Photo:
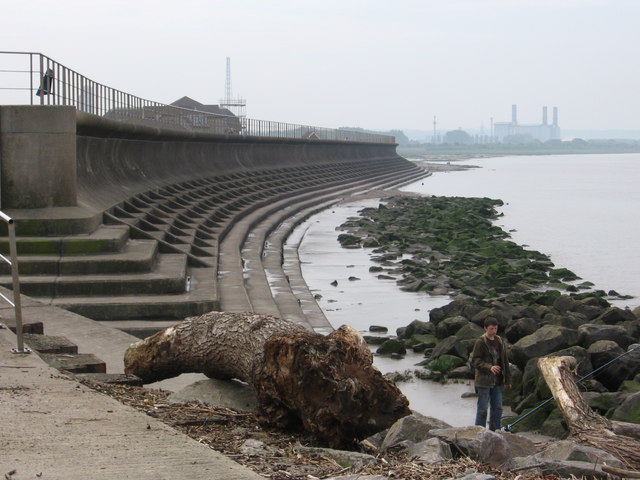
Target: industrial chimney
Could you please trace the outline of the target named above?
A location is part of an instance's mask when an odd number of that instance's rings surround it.
[[[512,123],[513,125],[517,125],[517,106],[518,105],[514,104],[512,106]]]
[[[548,125],[547,112],[547,106],[543,106],[542,115],[542,124],[544,125]]]
[[[558,107],[553,107],[553,126],[558,126]]]

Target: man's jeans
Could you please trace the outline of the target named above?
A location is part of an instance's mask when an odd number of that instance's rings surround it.
[[[487,413],[488,408],[490,407],[489,428],[492,432],[501,428],[502,407],[503,395],[503,386],[496,386],[494,387],[477,387],[476,389],[478,394],[477,405],[477,411],[475,425],[486,427]]]

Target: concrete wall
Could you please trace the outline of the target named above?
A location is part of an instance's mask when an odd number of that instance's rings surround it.
[[[309,140],[251,139],[134,125],[76,111],[74,107],[54,106],[0,106],[0,143],[1,209],[37,209],[78,205],[94,211],[104,210],[136,194],[169,184],[240,171],[274,169],[318,164],[339,163],[397,157],[394,144],[379,144]]]
[[[0,209],[33,209],[57,206],[75,206],[77,193],[76,160],[76,111],[74,107],[36,106],[1,106],[0,111],[0,183],[1,192]]]
[[[95,116],[79,113],[77,145],[79,201],[96,209],[106,209],[133,195],[165,185],[206,177],[234,172],[294,167],[306,165],[348,162],[381,158],[397,158],[394,144],[375,144],[309,140],[255,139],[157,129],[111,121]]]

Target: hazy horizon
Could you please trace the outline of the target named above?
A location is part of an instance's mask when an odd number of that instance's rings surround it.
[[[7,0],[3,2],[3,51],[38,51],[98,82],[150,100],[168,103],[186,95],[206,104],[217,104],[224,95],[226,56],[232,57],[232,94],[246,98],[248,117],[329,127],[351,126],[374,130],[402,129],[432,131],[434,115],[440,132],[463,127],[490,130],[490,122],[510,121],[512,104],[518,104],[518,121],[529,124],[541,123],[542,107],[558,107],[561,130],[637,130],[640,101],[637,91],[640,67],[634,59],[640,35],[637,25],[640,3],[632,0],[404,0],[395,2],[348,0],[307,3],[288,0],[226,2],[194,0],[166,4],[161,2],[112,0],[107,7],[74,0],[22,2]]]

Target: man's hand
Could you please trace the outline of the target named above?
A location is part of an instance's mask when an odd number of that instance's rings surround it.
[[[493,365],[490,370],[494,375],[499,375],[501,371],[501,367],[498,365]]]

